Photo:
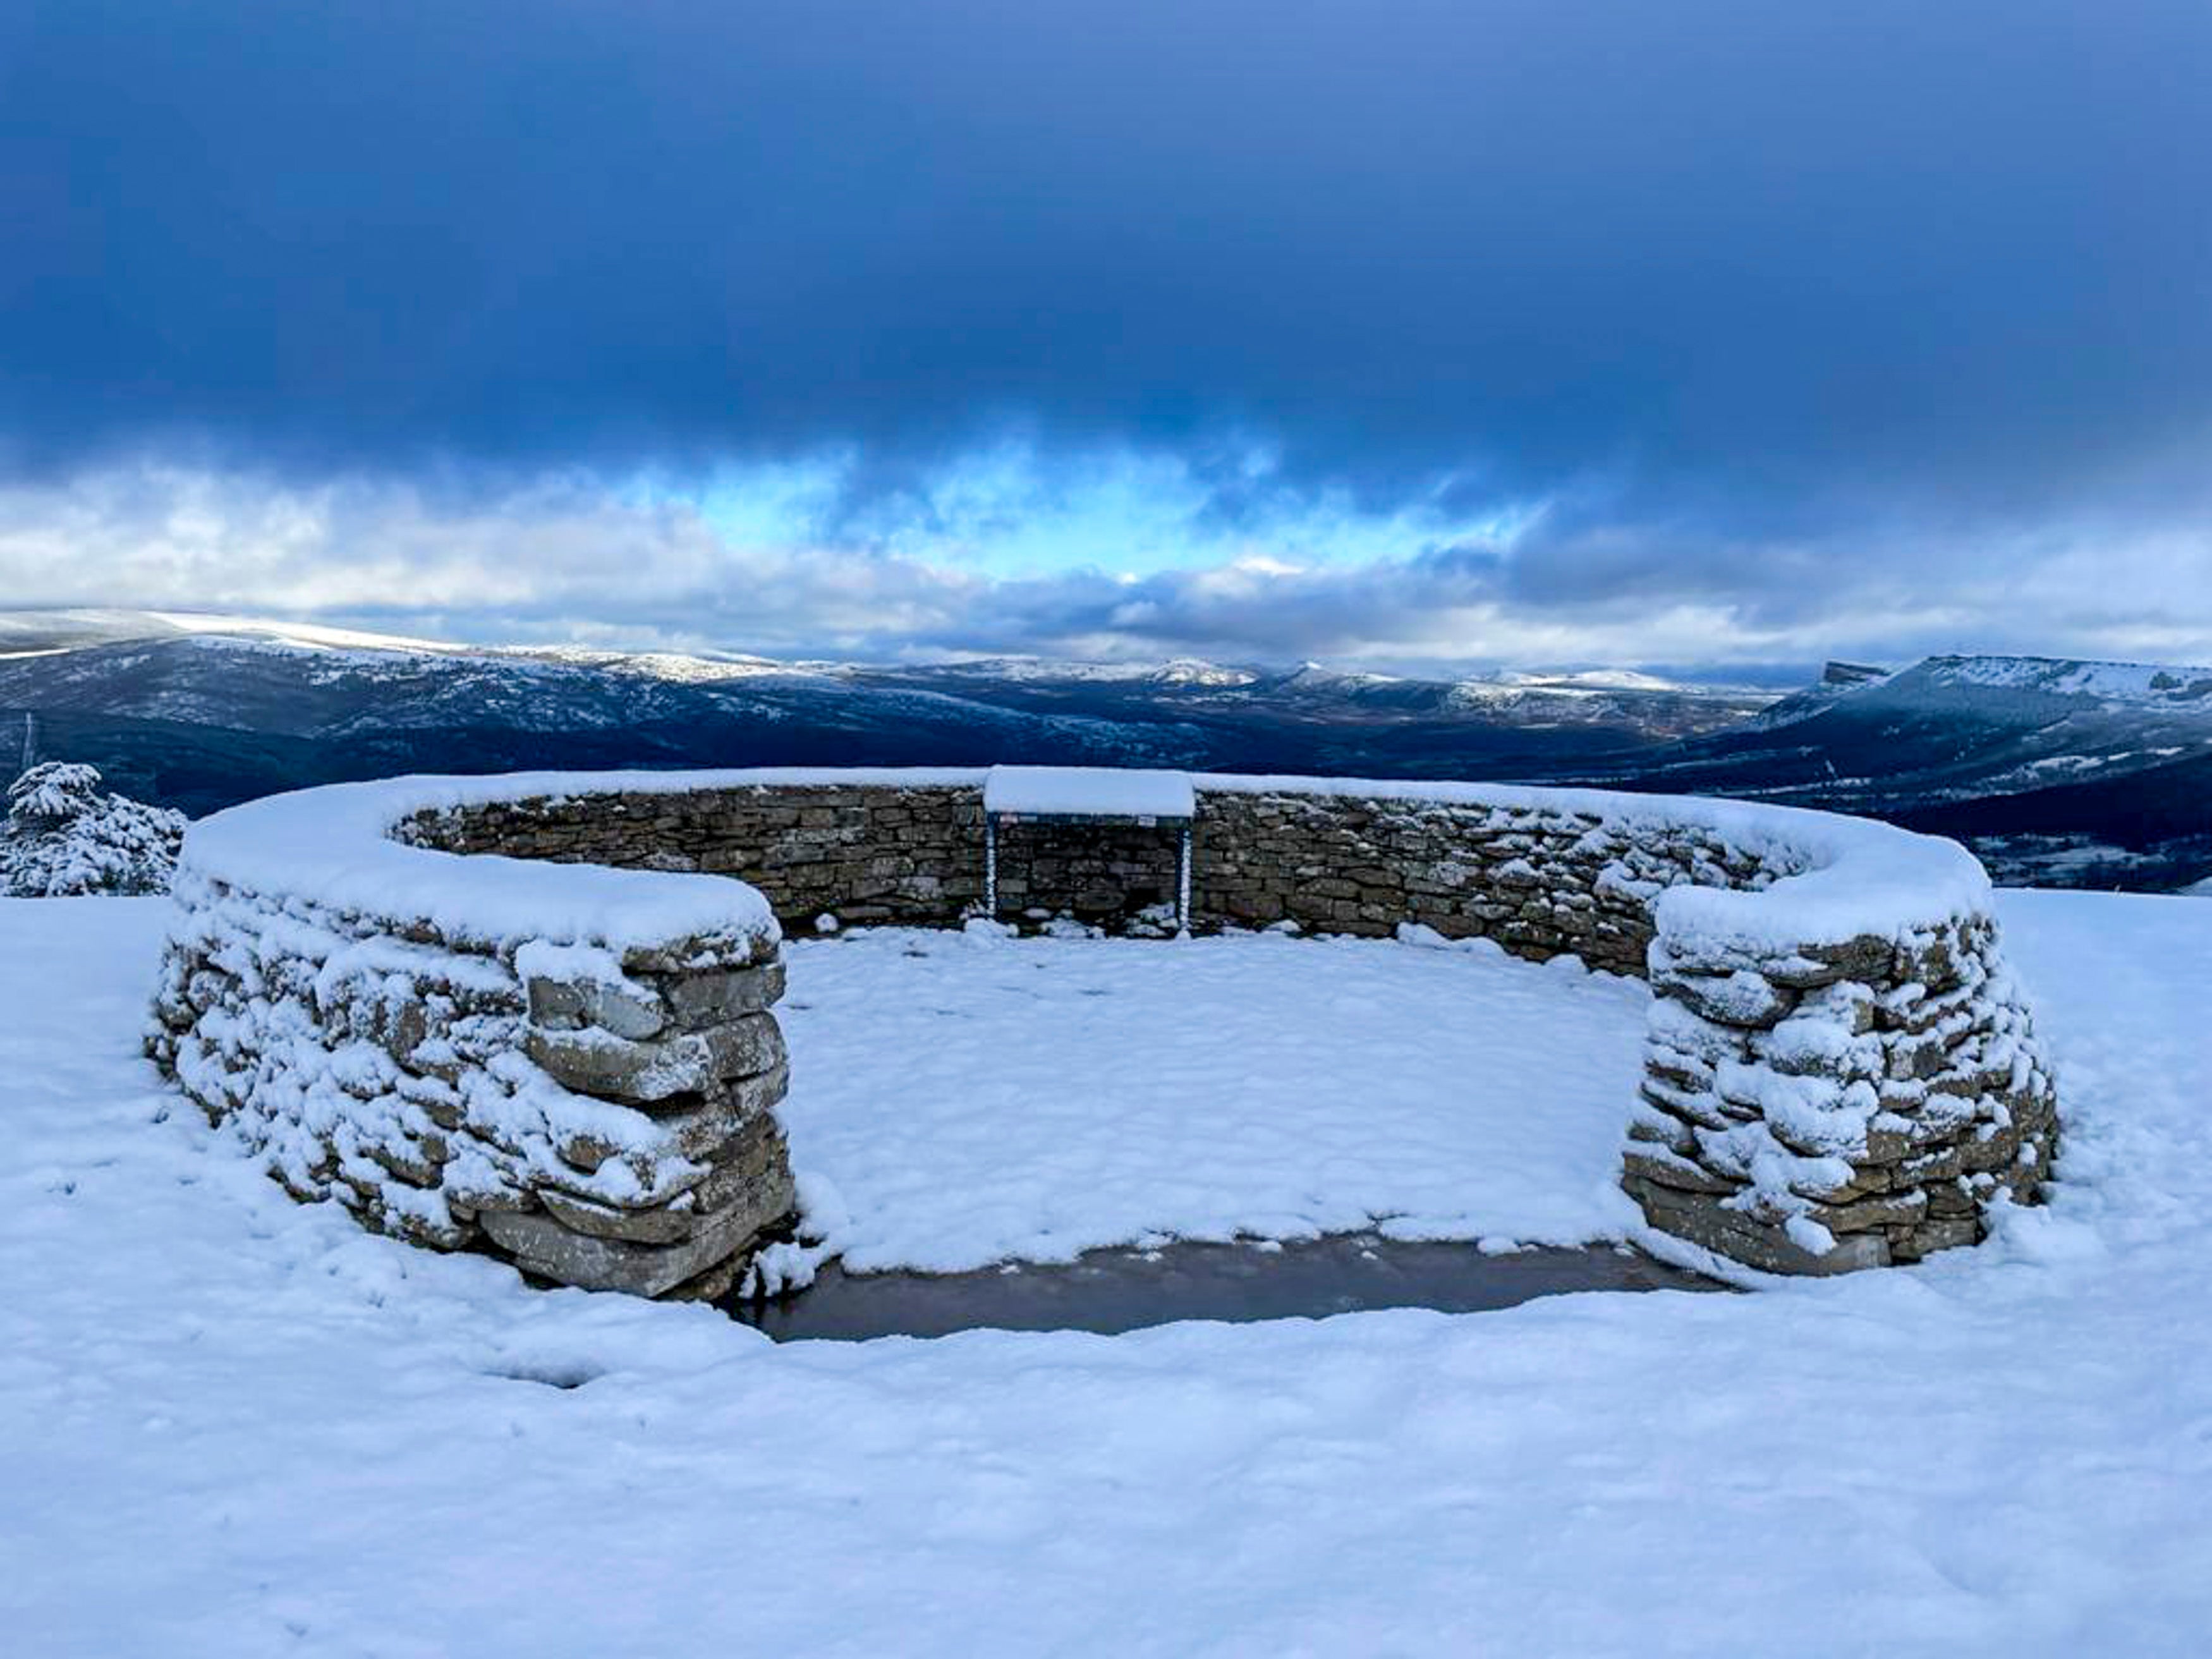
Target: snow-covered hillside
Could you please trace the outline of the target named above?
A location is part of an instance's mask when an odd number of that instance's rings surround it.
[[[1947,687],[1991,687],[2056,697],[2163,708],[2188,708],[2212,718],[2212,668],[2164,666],[2103,660],[1981,656],[1932,659],[1926,666],[1929,683]]]
[[[488,1260],[430,1256],[291,1202],[158,1085],[137,1048],[163,909],[153,900],[0,903],[0,1098],[12,1153],[0,1170],[0,1624],[13,1650],[42,1656],[527,1653],[547,1659],[635,1652],[1663,1655],[2194,1656],[2212,1624],[2212,1375],[2205,1254],[2211,1208],[2211,935],[2190,901],[2008,893],[2002,917],[2058,1055],[2069,1133],[2051,1206],[2007,1216],[1995,1241],[1911,1269],[1777,1285],[1745,1296],[1580,1294],[1472,1316],[1404,1312],[1235,1326],[1185,1324],[1119,1337],[1012,1333],[779,1347],[707,1308],[527,1289]],[[1339,1190],[1329,1136],[1406,1133],[1403,1110],[1370,1120],[1365,1102],[1447,1056],[1401,1045],[1314,1054],[1303,1086],[1273,1091],[1279,1139],[1315,1136],[1314,1194]],[[1189,1200],[1258,1194],[1236,1166],[1234,1124],[1171,1048],[1187,1133],[1217,1144],[1188,1168]],[[793,953],[794,1020],[850,1018],[869,963],[853,957]],[[950,1200],[990,1124],[939,1120],[905,1145]],[[842,1108],[823,1101],[807,1161],[836,1181]],[[1413,982],[1352,977],[1346,992],[1386,1006]],[[1004,1186],[1039,1144],[1011,1128],[1000,1158]],[[933,1018],[954,1050],[971,1010],[951,999]],[[857,1216],[886,1188],[844,1163]],[[1485,971],[1477,957],[1407,951],[1433,969]],[[1500,1074],[1474,1052],[1457,1066],[1471,1091]],[[1141,1087],[1147,1032],[1128,1028],[1126,1050]],[[1497,965],[1542,999],[1547,970]]]
[[[1592,781],[1780,800],[1875,816],[1966,840],[2002,879],[2019,883],[2173,890],[2212,872],[2212,816],[2204,808],[2212,763],[2212,669],[2024,657],[1936,657],[1895,673],[1835,664],[1821,684],[1784,698],[1753,719],[1588,775]]]
[[[969,765],[996,761],[1413,778],[1559,781],[1771,799],[1869,814],[1964,838],[2008,881],[2171,890],[2212,873],[2212,825],[2202,806],[2212,768],[2212,670],[2020,657],[1937,657],[1899,672],[1835,663],[1820,684],[1785,696],[1609,669],[1425,679],[1306,664],[1289,671],[1196,661],[1085,663],[998,657],[924,664],[785,661],[737,652],[623,652],[594,647],[483,647],[238,617],[79,611],[0,613],[0,748],[19,752],[24,721],[38,727],[40,757],[88,761],[130,795],[195,814],[304,784],[416,771],[790,764]]]
[[[46,757],[89,761],[132,794],[198,814],[279,788],[406,771],[489,771],[547,766],[974,763],[995,760],[1451,777],[1541,769],[1562,757],[1639,749],[1723,726],[1759,705],[1758,696],[1707,688],[1528,678],[1476,685],[1306,669],[1285,674],[1183,659],[1152,664],[989,659],[922,665],[783,661],[738,653],[627,653],[588,647],[479,647],[233,617],[100,611],[0,614],[0,745],[24,719],[41,723]]]
[[[453,643],[301,622],[216,612],[153,611],[121,609],[66,609],[39,611],[0,612],[0,653],[58,649],[137,640],[218,637],[236,640],[261,640],[300,648],[373,652],[458,653],[467,648]]]

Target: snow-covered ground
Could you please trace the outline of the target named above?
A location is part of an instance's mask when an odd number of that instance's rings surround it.
[[[135,1048],[161,910],[149,900],[13,901],[0,913],[0,1640],[23,1655],[886,1653],[1377,1654],[2200,1655],[2212,1626],[2212,937],[2196,903],[2070,894],[2006,895],[2010,943],[2058,1048],[2070,1133],[2055,1204],[2008,1218],[1996,1242],[1923,1267],[1726,1297],[1577,1295],[1465,1317],[1401,1311],[1310,1322],[777,1346],[707,1309],[524,1288],[490,1261],[420,1254],[287,1200],[159,1087]],[[1479,1095],[1487,1055],[1437,1030],[1399,1050],[1328,1048],[1320,1030],[1323,1087],[1301,1091],[1297,1053],[1247,1056],[1254,1086],[1189,1098],[1248,1116],[1269,1091],[1309,1130],[1369,1109],[1374,1140],[1417,1130],[1418,1065]],[[1633,988],[1440,953],[1320,944],[1341,991],[1379,1001],[1446,972],[1528,986],[1529,1018],[1577,1018]],[[920,1217],[892,1170],[838,1162],[859,1102],[803,1089],[793,1103],[799,1158],[842,1182],[854,1238],[895,1254]],[[1345,1176],[1418,1210],[1431,1173],[1368,1151],[1226,1170],[1209,1132],[1188,1133],[1192,1172],[1255,1183],[1215,1207],[1273,1213],[1274,1182]],[[797,1052],[859,1014],[872,951],[888,975],[933,966],[868,939],[794,951]],[[1079,963],[941,940],[974,997],[1024,973],[1079,987]],[[1031,1171],[1023,1201],[1091,1206],[1147,1169],[1109,1169],[1079,1203],[1075,1170]],[[884,1106],[949,1131],[945,1112],[909,1103],[945,1071],[884,1071]],[[1258,1030],[1280,940],[1251,947],[1252,1025],[1219,1024],[1225,1052]],[[951,1133],[908,1144],[917,1178],[979,1167]],[[1162,975],[1228,973],[1228,955],[1159,947]],[[1116,1068],[1160,1053],[1160,1038],[1130,1019]],[[1008,1165],[1058,1139],[1005,1125]],[[1328,1004],[1310,988],[1277,1028],[1319,1021]],[[1107,1001],[1148,1009],[1106,956]]]
[[[1158,1236],[1297,1237],[1380,1224],[1389,1236],[1567,1243],[1622,1236],[1639,1218],[1617,1185],[1622,1127],[1642,1070],[1646,991],[1639,981],[1589,973],[1570,959],[1533,969],[1487,943],[1422,950],[1389,941],[1249,936],[1170,941],[1006,938],[980,928],[966,933],[890,929],[788,947],[792,992],[780,1009],[793,1049],[793,1092],[783,1110],[804,1191],[848,1267],[957,1270],[1008,1258],[1066,1261],[1083,1249]]]

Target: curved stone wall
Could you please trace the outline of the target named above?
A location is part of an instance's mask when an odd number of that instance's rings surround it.
[[[790,1208],[790,1183],[771,1109],[784,1085],[775,1022],[776,921],[955,925],[982,896],[982,772],[782,772],[402,780],[257,802],[194,827],[179,889],[186,908],[166,965],[154,1054],[215,1118],[240,1121],[293,1191],[348,1201],[367,1223],[439,1246],[491,1248],[545,1278],[659,1292],[713,1287]],[[1472,786],[1199,776],[1192,907],[1196,926],[1281,924],[1380,936],[1407,923],[1650,978],[1655,994],[1641,1097],[1624,1100],[1623,1182],[1655,1229],[1758,1268],[1822,1273],[1905,1261],[1978,1237],[1993,1196],[2033,1197],[2056,1141],[2052,1085],[2002,957],[1981,869],[1955,845],[1826,815],[1702,800]],[[1123,919],[1173,890],[1173,842],[1135,826],[1072,835],[1045,825],[1000,839],[1000,893],[1006,908]],[[550,877],[518,860],[578,865]]]
[[[368,1227],[440,1249],[483,1249],[548,1281],[656,1295],[719,1295],[758,1240],[790,1218],[794,1199],[782,1133],[773,1110],[786,1089],[785,1049],[771,1007],[783,988],[777,928],[757,893],[726,881],[596,869],[547,872],[507,859],[458,860],[392,843],[387,792],[352,785],[256,803],[194,826],[174,890],[181,908],[164,959],[148,1049],[215,1122],[231,1122],[295,1198],[343,1202]]]
[[[1318,927],[1377,933],[1406,919],[1454,936],[1480,934],[1534,959],[1571,952],[1595,967],[1648,977],[1654,992],[1640,1097],[1629,1118],[1621,1179],[1655,1230],[1770,1272],[1824,1273],[1906,1261],[1979,1238],[1991,1198],[2033,1199],[2056,1147],[2055,1090],[2023,997],[2003,961],[1985,876],[1963,848],[1863,820],[1729,802],[1463,787],[1222,780],[1202,790],[1204,902],[1217,913],[1261,921],[1279,914]]]

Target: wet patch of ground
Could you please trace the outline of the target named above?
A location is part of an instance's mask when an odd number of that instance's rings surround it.
[[[1395,1241],[1370,1234],[1348,1234],[1279,1244],[1176,1242],[1160,1248],[1091,1250],[1068,1264],[1009,1264],[957,1273],[847,1273],[833,1262],[805,1290],[774,1300],[730,1299],[726,1310],[777,1340],[859,1340],[897,1334],[929,1338],[974,1328],[1073,1329],[1109,1334],[1184,1320],[1241,1322],[1401,1308],[1423,1308],[1456,1313],[1503,1309],[1546,1295],[1583,1291],[1716,1290],[1721,1285],[1625,1248],[1535,1249],[1489,1255],[1471,1243]]]

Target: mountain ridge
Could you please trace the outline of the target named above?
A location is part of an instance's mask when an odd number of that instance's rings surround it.
[[[1814,684],[1783,696],[1601,669],[1426,679],[1308,664],[1282,669],[1198,661],[1080,663],[999,656],[914,665],[791,661],[741,653],[629,653],[595,646],[477,647],[255,618],[112,611],[0,614],[0,721],[23,723],[32,752],[93,762],[129,793],[198,813],[274,789],[403,771],[477,771],[553,767],[1040,763],[1549,782],[1742,796],[1868,814],[1961,836],[2006,880],[2178,887],[2212,872],[2212,829],[2190,805],[2199,763],[2212,777],[2212,669],[2027,655],[1942,654],[1897,670],[1833,662]]]

